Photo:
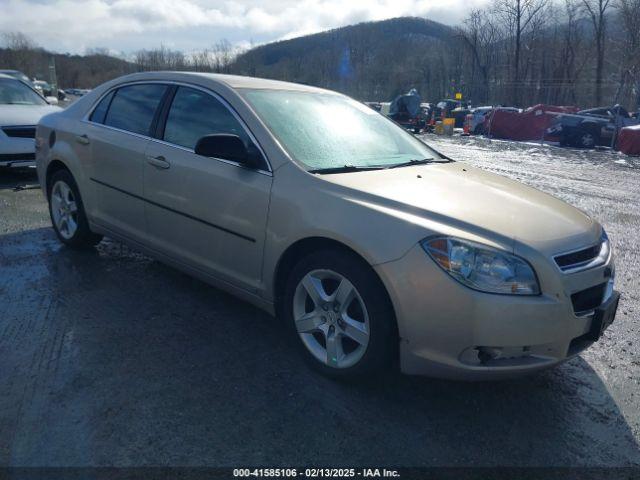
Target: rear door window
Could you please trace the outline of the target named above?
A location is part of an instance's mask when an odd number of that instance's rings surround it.
[[[188,148],[194,149],[198,140],[205,135],[225,133],[238,135],[249,148],[252,144],[246,132],[239,122],[225,105],[211,95],[196,89],[185,87],[178,87],[167,117],[164,132],[164,140],[170,143]]]
[[[116,128],[143,135],[150,135],[150,130],[155,113],[168,86],[157,84],[141,84],[122,87],[116,91],[105,118],[104,124]]]

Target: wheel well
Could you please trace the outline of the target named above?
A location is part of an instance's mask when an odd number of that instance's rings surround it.
[[[52,160],[47,167],[45,180],[47,192],[49,187],[49,180],[53,174],[61,170],[65,170],[69,171],[68,167],[60,160]]]
[[[301,258],[313,252],[323,250],[339,250],[350,253],[358,258],[366,265],[370,267],[372,272],[380,283],[386,294],[390,304],[394,308],[384,284],[376,272],[370,266],[369,262],[356,251],[344,244],[338,241],[323,237],[311,237],[300,240],[289,246],[280,259],[276,268],[274,280],[274,291],[276,308],[281,304],[280,300],[284,292],[287,279],[292,269]]]
[[[399,332],[395,310],[389,294],[384,283],[377,273],[370,265],[368,261],[354,250],[341,242],[323,237],[312,237],[300,240],[290,246],[281,257],[276,268],[274,288],[275,298],[275,312],[277,317],[282,318],[283,314],[281,309],[283,305],[281,299],[284,294],[286,282],[289,274],[296,264],[303,256],[319,250],[338,250],[352,254],[362,262],[364,266],[368,267],[384,293],[391,309],[394,335],[397,341],[393,346],[394,350],[393,357],[395,362],[399,362]]]

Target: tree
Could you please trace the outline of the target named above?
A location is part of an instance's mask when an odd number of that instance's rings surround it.
[[[588,15],[591,21],[594,31],[594,39],[596,47],[596,67],[595,90],[594,100],[596,105],[600,106],[602,101],[602,89],[604,65],[604,61],[606,46],[606,14],[610,4],[610,0],[582,0],[582,5],[584,10]]]
[[[489,81],[490,72],[494,65],[493,64],[495,59],[494,48],[496,43],[500,38],[499,31],[490,15],[486,11],[480,10],[472,10],[464,23],[464,27],[459,29],[459,35],[471,56],[471,82],[470,93],[471,97],[480,102],[486,102],[490,96]],[[480,78],[477,77],[476,72],[477,70]]]
[[[576,87],[576,82],[589,58],[585,53],[584,44],[585,40],[580,27],[580,2],[583,0],[565,0],[564,7],[564,15],[560,17],[560,23],[561,39],[559,47],[559,51],[558,66],[560,71],[559,78],[560,84],[557,98],[563,103],[568,102],[575,104],[577,103]]]
[[[624,78],[628,77],[635,91],[635,103],[634,108],[640,110],[640,0],[619,0],[617,7],[618,7],[620,17],[625,33],[625,37],[623,49],[625,53],[624,58]]]
[[[512,84],[512,100],[514,105],[518,105],[520,100],[521,78],[521,61],[523,36],[535,25],[544,12],[548,4],[548,0],[495,0],[493,8],[497,16],[503,20],[506,26],[509,36],[513,38],[513,65],[512,69],[513,73],[511,82]]]
[[[9,49],[14,51],[29,50],[33,50],[37,48],[37,44],[27,36],[21,32],[6,32],[1,35],[3,40],[4,45]]]

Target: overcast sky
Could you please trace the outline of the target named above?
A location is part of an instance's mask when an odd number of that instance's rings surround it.
[[[19,31],[27,35],[42,47],[59,52],[83,53],[88,48],[103,47],[114,51],[128,53],[143,48],[152,48],[160,45],[189,52],[200,50],[222,39],[227,39],[234,44],[244,46],[297,36],[355,23],[411,15],[419,16],[452,25],[465,17],[471,7],[485,5],[489,0],[222,0],[0,0],[0,32]]]

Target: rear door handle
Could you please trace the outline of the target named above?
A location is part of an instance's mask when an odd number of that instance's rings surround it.
[[[166,169],[170,168],[170,163],[166,160],[164,156],[158,156],[154,157],[152,156],[148,156],[147,159],[148,163],[159,169]]]
[[[85,134],[81,135],[77,135],[75,138],[77,143],[84,145],[88,145],[90,142],[90,141],[87,135]]]

